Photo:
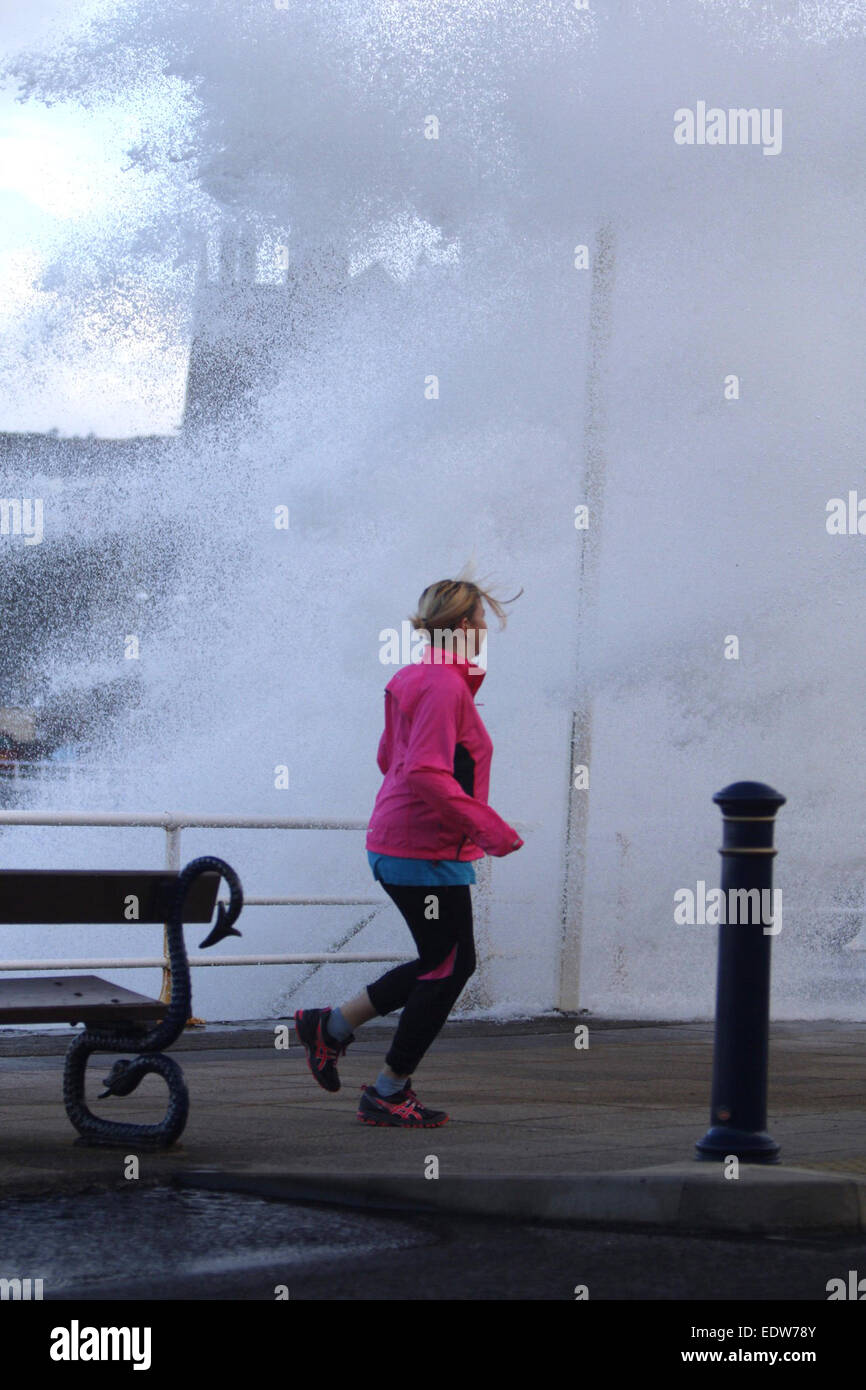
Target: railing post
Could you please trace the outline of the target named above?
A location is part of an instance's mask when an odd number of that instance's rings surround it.
[[[181,865],[181,859],[180,855],[182,827],[177,825],[166,825],[166,869],[174,873],[179,873]],[[169,960],[168,930],[166,925],[164,931],[162,981],[159,998],[161,1002],[171,1003],[171,978]]]
[[[772,887],[773,837],[776,813],[787,799],[766,784],[743,782],[731,784],[713,797],[724,815],[721,882],[723,910],[719,927],[717,993],[710,1129],[696,1145],[698,1159],[720,1161],[732,1156],[746,1162],[778,1162],[779,1146],[766,1131],[771,939],[781,927],[776,923]]]

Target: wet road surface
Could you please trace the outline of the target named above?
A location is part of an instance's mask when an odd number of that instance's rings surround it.
[[[574,1300],[576,1286],[585,1286],[590,1300],[827,1300],[826,1282],[855,1268],[866,1274],[866,1239],[730,1239],[672,1236],[651,1232],[589,1230],[522,1222],[509,1223],[435,1214],[395,1213],[273,1201],[249,1195],[184,1189],[132,1187],[127,1191],[0,1201],[0,1279],[42,1278],[44,1300],[264,1300],[483,1299]]]

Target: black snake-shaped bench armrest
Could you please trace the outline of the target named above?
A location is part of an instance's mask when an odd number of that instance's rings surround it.
[[[171,997],[164,1017],[152,1027],[119,1023],[116,1027],[85,1028],[75,1038],[67,1051],[64,1070],[63,1095],[67,1115],[81,1137],[76,1142],[91,1145],[156,1149],[171,1146],[185,1129],[189,1111],[189,1096],[180,1067],[173,1059],[160,1054],[180,1036],[191,1014],[191,986],[189,965],[183,934],[183,911],[190,884],[203,873],[217,871],[228,883],[230,895],[228,910],[220,903],[216,925],[202,946],[210,946],[227,935],[241,935],[232,927],[243,907],[243,893],[237,874],[224,860],[205,855],[190,862],[178,875],[176,890],[166,927],[169,951]],[[109,1121],[92,1113],[85,1101],[85,1074],[90,1055],[95,1052],[115,1053],[128,1050],[138,1054],[132,1060],[118,1059],[103,1082],[106,1088],[100,1097],[130,1095],[148,1073],[162,1075],[170,1092],[164,1120],[152,1125]]]

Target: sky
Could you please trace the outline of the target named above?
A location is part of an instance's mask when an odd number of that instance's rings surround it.
[[[0,430],[18,432],[56,430],[62,436],[95,434],[110,437],[175,433],[182,413],[187,349],[181,322],[164,320],[148,332],[148,314],[138,314],[134,332],[122,332],[104,316],[104,301],[97,294],[80,324],[73,325],[56,287],[66,252],[83,247],[148,195],[142,171],[128,168],[127,150],[139,138],[142,116],[141,93],[126,109],[114,102],[86,109],[73,103],[45,104],[16,101],[17,85],[9,80],[0,86],[0,389]],[[112,6],[103,0],[31,0],[27,8],[6,0],[0,6],[0,59],[56,39],[59,27],[68,28],[87,15]],[[177,296],[189,299],[189,273],[175,285]],[[79,349],[83,335],[87,348],[84,366],[81,351],[68,351],[73,333]]]

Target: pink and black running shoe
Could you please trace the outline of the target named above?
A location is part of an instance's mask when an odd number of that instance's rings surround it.
[[[321,1009],[297,1010],[294,1015],[295,1029],[298,1038],[305,1048],[310,1071],[319,1084],[329,1092],[337,1092],[341,1086],[336,1064],[340,1056],[344,1055],[349,1044],[354,1041],[354,1033],[341,1043],[336,1042],[327,1031],[327,1021],[332,1009]]]
[[[446,1123],[450,1117],[443,1111],[437,1111],[421,1105],[415,1092],[410,1088],[410,1077],[402,1090],[387,1098],[380,1096],[374,1085],[364,1085],[357,1115],[358,1119],[367,1124],[376,1126],[414,1128],[438,1127]]]

